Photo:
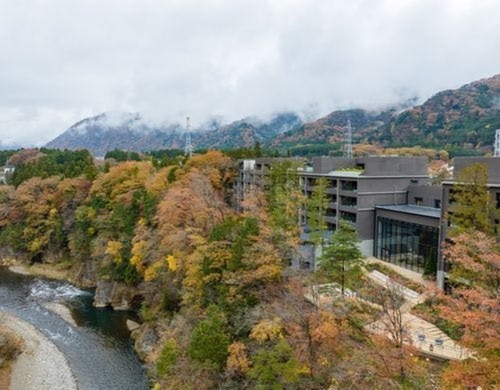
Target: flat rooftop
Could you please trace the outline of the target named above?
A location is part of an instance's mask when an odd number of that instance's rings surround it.
[[[376,206],[377,209],[381,209],[409,214],[419,215],[439,219],[441,215],[441,209],[437,208],[426,207],[413,205],[386,205],[382,206]]]

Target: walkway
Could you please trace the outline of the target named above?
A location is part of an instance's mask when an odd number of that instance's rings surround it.
[[[432,324],[412,314],[406,312],[402,314],[402,322],[403,332],[405,336],[405,343],[414,346],[421,354],[438,359],[449,360],[462,360],[472,356],[468,349],[464,348],[457,344],[444,333]],[[383,318],[366,326],[366,329],[374,333],[383,334],[389,334],[386,324]]]
[[[440,360],[462,360],[471,357],[471,352],[457,344],[436,326],[410,313],[413,306],[426,300],[426,293],[420,294],[397,283],[384,274],[378,271],[372,271],[366,275],[376,283],[384,287],[394,290],[406,300],[398,311],[389,315],[401,315],[401,322],[406,343],[418,349],[421,354]],[[318,306],[324,308],[331,307],[332,300],[341,296],[339,285],[334,284],[326,284],[322,285],[312,286],[311,291],[305,294],[306,299]],[[387,313],[378,320],[364,327],[372,333],[384,334],[390,338]],[[404,277],[425,285],[426,284],[421,275],[408,270],[392,268]],[[356,293],[346,289],[346,297],[359,300],[381,309],[378,305],[357,297]]]

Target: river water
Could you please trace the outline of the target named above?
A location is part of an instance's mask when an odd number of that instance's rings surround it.
[[[53,342],[67,358],[81,390],[109,390],[113,389],[132,390],[148,389],[149,385],[144,369],[133,350],[129,337],[130,333],[126,327],[126,320],[130,314],[109,309],[99,309],[92,306],[93,292],[78,289],[69,283],[38,278],[13,273],[0,266],[0,309],[13,314],[32,324]],[[59,302],[69,307],[78,326],[74,326],[43,306],[46,302]]]

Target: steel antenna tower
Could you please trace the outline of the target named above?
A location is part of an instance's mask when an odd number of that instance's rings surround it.
[[[500,129],[497,129],[496,132],[495,139],[494,156],[496,157],[500,157]]]
[[[346,158],[351,158],[353,153],[352,152],[352,130],[351,123],[350,119],[348,119],[347,126],[347,133],[345,139],[343,153],[343,157]]]
[[[185,155],[191,157],[193,153],[193,147],[191,141],[191,134],[190,123],[190,119],[188,116],[186,119],[186,140],[185,147],[184,151]]]

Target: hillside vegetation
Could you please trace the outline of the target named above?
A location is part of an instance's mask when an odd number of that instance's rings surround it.
[[[288,148],[292,150],[307,148],[313,149],[326,142],[338,146],[330,148],[334,153],[340,149],[340,144],[344,141],[349,119],[353,129],[353,139],[355,143],[363,143],[367,142],[385,147],[417,146],[444,149],[455,154],[471,154],[478,148],[485,146],[492,150],[495,130],[500,128],[500,74],[490,78],[477,81],[455,90],[449,90],[438,93],[420,105],[401,110],[391,109],[380,112],[371,112],[360,109],[355,110],[335,111],[325,117],[304,125],[298,129],[279,134],[271,144],[277,148]]]
[[[237,213],[232,206],[233,162],[221,152],[213,151],[187,158],[178,156],[158,164],[147,161],[132,161],[103,165],[88,176],[85,165],[76,164],[81,170],[79,176],[67,168],[82,157],[79,153],[65,155],[60,167],[52,174],[53,166],[45,161],[52,153],[33,150],[28,158],[25,151],[11,157],[28,165],[30,172],[47,172],[38,176],[28,175],[15,186],[0,186],[0,254],[13,254],[27,264],[47,264],[66,270],[69,277],[80,285],[96,287],[95,305],[136,310],[144,322],[134,333],[136,350],[147,365],[158,388],[210,389],[223,388],[323,389],[332,386],[340,388],[432,388],[440,376],[429,372],[427,361],[416,357],[412,347],[369,333],[365,326],[380,317],[380,311],[358,301],[340,298],[327,306],[314,306],[304,295],[311,283],[330,282],[322,276],[317,280],[289,269],[289,264],[298,253],[298,233],[297,208],[303,202],[293,164],[288,161],[272,167],[269,192],[252,192],[244,204],[245,212]],[[357,283],[365,283],[361,273]]]

